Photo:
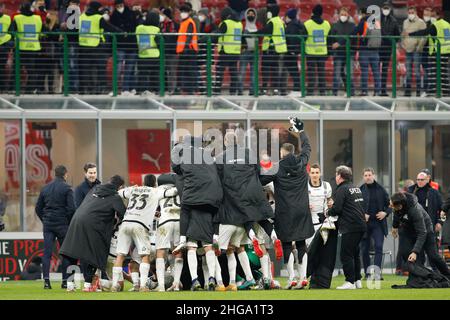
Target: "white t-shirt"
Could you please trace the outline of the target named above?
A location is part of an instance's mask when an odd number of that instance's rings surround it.
[[[180,204],[180,199],[179,195],[172,195],[166,194],[166,196],[159,201],[160,210],[161,214],[159,220],[159,224],[162,224],[168,220],[179,220],[180,218],[180,209],[181,211]],[[160,187],[166,187],[167,189],[171,189],[175,186],[171,185],[165,185]]]
[[[314,225],[315,224],[319,223],[319,218],[318,214],[326,212],[328,210],[327,203],[327,199],[331,198],[332,193],[332,189],[329,183],[323,180],[320,185],[321,186],[316,187],[312,186],[310,181],[308,184],[309,201],[311,208],[311,212]]]
[[[128,206],[123,221],[131,221],[139,223],[149,230],[152,230],[154,216],[160,200],[166,196],[173,196],[177,194],[176,188],[167,189],[163,186],[155,188],[144,186],[139,186],[135,187],[130,187],[119,190],[119,195],[124,199],[128,199]]]

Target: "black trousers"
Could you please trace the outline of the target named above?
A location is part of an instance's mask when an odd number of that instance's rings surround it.
[[[6,67],[9,53],[11,50],[11,42],[8,42],[0,46],[0,75],[1,73],[0,80],[0,93],[2,93],[6,91],[9,91],[11,88],[10,76],[14,76],[14,69],[11,70],[11,74],[9,77],[6,72]]]
[[[422,252],[418,254],[418,262],[423,264],[424,260],[423,256],[423,252],[427,254],[430,264],[435,266],[442,274],[446,276],[450,276],[450,271],[443,258],[439,255],[436,243],[434,231],[427,234],[426,240],[423,246]],[[407,262],[408,258],[412,251],[417,238],[405,232],[402,237],[402,245],[400,249],[402,258]]]
[[[284,58],[285,60],[284,65],[285,63],[285,68],[286,68],[289,75],[292,79],[293,83],[293,91],[301,91],[300,74],[298,63],[298,55],[296,54],[287,54]]]
[[[43,68],[41,58],[42,60],[41,51],[20,51],[20,63],[21,69],[26,71],[27,75],[27,80],[24,89],[26,93],[32,93],[35,89],[38,93],[42,93],[44,87],[42,70]]]
[[[189,50],[178,55],[178,69],[177,76],[178,74],[177,83],[181,90],[188,94],[193,94],[198,88],[198,79],[197,75],[198,65],[198,60],[197,55],[195,51]]]
[[[392,53],[391,49],[385,50],[387,49],[381,49],[379,52],[380,61],[381,65],[381,91],[382,93],[386,93],[387,89],[387,84],[388,70],[391,59]]]
[[[277,54],[274,50],[270,49],[267,51],[263,52],[262,57],[261,72],[262,70],[262,82],[263,80],[262,89],[267,90],[270,88],[276,89],[284,92],[285,90],[283,73],[284,69],[284,64],[285,54]]]
[[[159,82],[159,58],[138,58],[138,84],[137,86],[138,90],[142,92],[147,90],[154,93],[158,93],[160,89]]]
[[[306,252],[306,244],[305,240],[301,240],[299,241],[295,241],[295,243],[298,255],[298,260],[300,264],[303,258],[303,257]],[[293,249],[292,242],[293,241],[289,241],[287,242],[282,242],[283,251],[284,263],[288,263],[289,257]]]
[[[361,280],[361,268],[360,247],[360,243],[363,237],[364,232],[354,232],[350,233],[342,234],[341,245],[341,249],[340,256],[346,281],[354,284],[356,280]]]
[[[216,81],[214,90],[216,93],[220,93],[222,87],[222,83],[224,75],[226,69],[228,69],[230,76],[231,81],[230,84],[230,94],[234,94],[238,92],[238,91],[242,91],[242,88],[239,88],[239,72],[238,63],[241,55],[233,54],[228,54],[222,53],[219,55],[218,62],[216,68]]]
[[[325,64],[328,57],[326,56],[306,56],[307,70],[307,76],[308,86],[307,95],[314,95],[314,91],[319,88],[320,95],[324,95],[326,87],[325,76]]]
[[[44,253],[42,261],[43,261],[43,279],[49,279],[50,264],[53,252],[53,249],[56,239],[61,247],[63,243],[69,226],[44,226],[44,232],[43,230],[44,240]],[[70,259],[64,256],[62,258],[62,279],[66,280],[68,276],[67,272],[67,268],[72,264]]]
[[[79,86],[82,94],[95,93],[93,94],[105,93],[108,89],[107,83],[106,68],[108,58],[105,51],[105,48],[100,47],[89,47],[79,46],[78,56],[79,72]]]

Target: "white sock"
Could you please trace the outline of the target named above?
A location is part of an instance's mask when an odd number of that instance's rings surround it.
[[[212,250],[210,250],[206,252],[205,257],[206,255],[206,260],[209,272],[209,277],[211,277],[215,278],[216,274],[216,259],[215,252]]]
[[[218,285],[223,285],[223,281],[222,277],[220,264],[217,257],[215,255],[215,275],[216,281]]]
[[[131,274],[131,278],[134,286],[138,286],[140,282],[140,277],[139,272],[132,272]],[[123,273],[121,273],[121,274],[123,278]]]
[[[176,284],[180,283],[180,280],[183,267],[183,259],[181,258],[176,258],[174,262],[174,283]]]
[[[249,234],[250,239],[253,241],[255,238],[256,240],[256,235],[253,229],[250,229]]]
[[[230,284],[235,284],[236,282],[236,271],[237,263],[234,252],[233,254],[232,252],[231,254],[227,255],[228,265],[229,274],[230,278]]]
[[[303,256],[302,261],[302,263],[298,265],[299,271],[299,275],[301,280],[303,280],[307,278],[307,271],[308,257],[306,252]]]
[[[271,237],[272,241],[274,241],[278,239],[277,235],[274,229],[273,229],[271,233]]]
[[[180,236],[180,243],[186,243],[187,241],[186,236]]]
[[[120,280],[120,276],[122,273],[122,268],[120,267],[113,267],[113,275],[112,284],[113,286],[117,286],[118,284],[119,278]]]
[[[246,277],[246,280],[249,281],[253,279],[253,276],[251,271],[250,264],[247,254],[245,251],[238,253],[238,257],[244,272]]]
[[[75,289],[75,285],[74,282],[70,281],[68,281],[67,284],[67,290],[73,290]]]
[[[209,276],[209,271],[206,259],[206,256],[202,256],[202,268],[203,276],[206,284],[207,280],[208,282]]]
[[[289,281],[291,281],[295,278],[294,263],[294,257],[292,253],[291,253],[289,257],[289,259],[287,265],[287,269],[289,277]]]
[[[261,267],[264,279],[265,278],[270,278],[269,271],[269,257],[267,253],[260,258]]]
[[[123,272],[122,271],[119,278],[120,279],[118,280],[123,282],[124,281]]]
[[[111,284],[113,283],[109,280],[104,279],[100,279],[100,283],[102,288],[109,288],[107,289],[111,288]]]
[[[189,269],[191,275],[191,279],[194,280],[198,278],[197,271],[198,264],[197,259],[196,250],[188,250],[187,256]]]
[[[164,258],[157,258],[156,261],[156,272],[158,283],[158,288],[161,289],[165,289],[165,263]]]
[[[91,283],[85,282],[84,283],[84,288],[88,289],[89,288],[91,287]]]
[[[148,278],[148,276],[150,268],[150,264],[146,263],[141,263],[139,268],[140,274],[140,285],[142,288],[146,286]]]

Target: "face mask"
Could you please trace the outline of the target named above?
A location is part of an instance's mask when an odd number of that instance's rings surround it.
[[[437,18],[432,17],[430,20],[432,24],[433,23],[437,21]]]
[[[408,14],[408,18],[411,22],[412,21],[415,19],[416,15],[414,14]]]
[[[206,17],[202,15],[201,14],[198,18],[200,22],[204,22],[206,19]]]
[[[249,22],[253,22],[255,20],[255,16],[248,16],[247,19]]]
[[[271,12],[267,12],[267,18],[270,19],[272,18],[272,13]]]
[[[431,17],[429,16],[424,16],[423,18],[425,22],[429,22],[431,19]]]
[[[358,21],[361,21],[363,17],[362,15],[358,15],[357,18],[358,16]]]
[[[388,16],[390,13],[390,9],[383,9],[382,11],[385,16]]]
[[[117,11],[122,14],[124,11],[124,7],[119,7],[121,8],[117,8]]]
[[[342,15],[341,17],[340,15],[340,21],[344,23],[348,20],[348,16],[346,16]]]
[[[288,17],[285,17],[285,22],[288,23],[292,20]]]
[[[163,23],[165,19],[166,18],[162,15],[159,15],[159,19],[160,23]]]
[[[110,17],[108,13],[104,13],[102,16],[105,21],[109,21]]]
[[[185,12],[182,12],[180,15],[180,16],[183,20],[188,18],[189,14]]]

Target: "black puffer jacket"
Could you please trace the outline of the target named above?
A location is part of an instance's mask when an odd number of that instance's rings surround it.
[[[301,39],[300,35],[306,35],[306,30],[304,26],[299,20],[295,19],[286,24],[285,32],[286,36],[286,41],[288,49],[288,52],[291,53],[299,54],[301,50]]]
[[[123,31],[123,32],[130,33],[130,35],[117,35],[117,41],[118,49],[127,49],[129,50],[136,49],[136,37],[132,34],[136,31],[137,23],[136,16],[129,8],[125,6],[123,13],[121,13],[116,10],[111,14],[110,23]]]
[[[405,193],[406,199],[406,208],[402,208],[402,210],[397,212],[394,211],[393,228],[402,228],[403,233],[407,236],[416,239],[414,247],[412,251],[418,254],[421,252],[427,236],[427,233],[433,232],[433,226],[430,218],[428,214],[418,202],[417,197],[414,195],[409,193]]]
[[[388,38],[388,36],[400,36],[400,27],[398,22],[391,12],[388,16],[382,15],[381,20],[382,45],[381,50],[387,51],[391,51],[392,49],[392,43],[391,39]]]

